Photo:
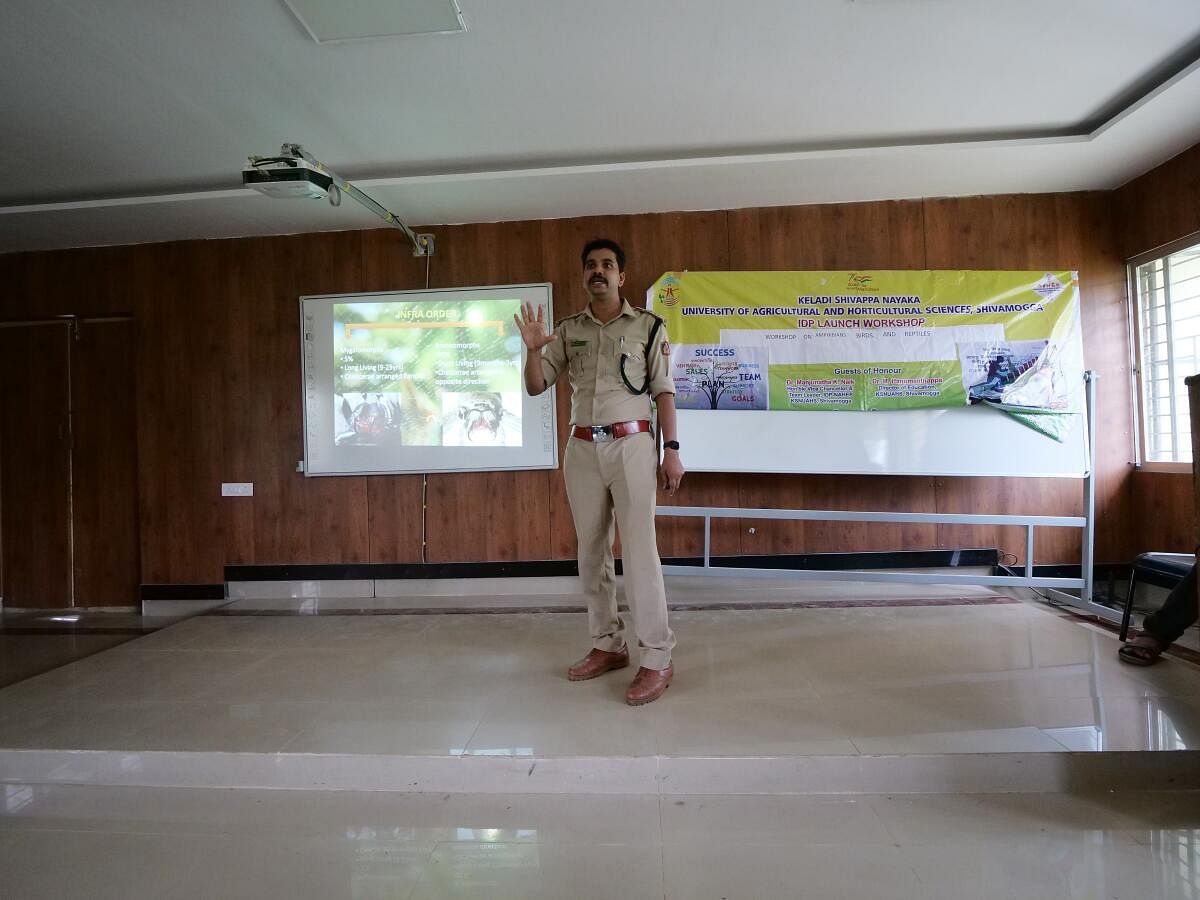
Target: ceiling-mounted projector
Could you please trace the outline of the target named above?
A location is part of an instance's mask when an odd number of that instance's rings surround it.
[[[416,234],[393,213],[352,184],[327,168],[298,144],[284,142],[277,157],[249,156],[247,166],[242,173],[243,185],[273,198],[328,198],[332,206],[340,205],[343,194],[349,196],[391,226],[401,230],[413,244],[413,256],[429,257],[435,253],[435,236],[429,233]]]
[[[275,198],[298,198],[323,199],[328,196],[334,178],[316,166],[301,158],[295,157],[277,157],[263,158],[255,157],[242,173],[243,185]]]

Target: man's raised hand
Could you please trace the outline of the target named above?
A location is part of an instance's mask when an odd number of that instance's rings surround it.
[[[521,334],[525,346],[532,351],[539,351],[555,339],[555,335],[546,333],[546,323],[544,315],[544,309],[540,304],[536,308],[536,313],[532,304],[526,302],[522,304],[520,315],[514,315],[514,320]]]

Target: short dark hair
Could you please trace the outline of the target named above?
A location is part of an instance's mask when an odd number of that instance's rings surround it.
[[[581,263],[585,265],[591,252],[604,249],[611,250],[615,255],[620,273],[625,270],[626,257],[623,249],[617,242],[606,238],[598,238],[585,243],[581,253]]]

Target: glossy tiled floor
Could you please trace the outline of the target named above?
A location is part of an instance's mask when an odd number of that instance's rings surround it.
[[[222,604],[224,601],[203,601],[148,602],[140,612],[125,611],[71,609],[32,611],[8,611],[0,609],[0,687],[18,682],[136,638]]]
[[[997,605],[686,611],[672,615],[678,638],[675,683],[660,702],[636,710],[621,702],[632,669],[580,684],[566,681],[563,666],[587,649],[584,614],[200,616],[0,690],[0,749],[152,750],[534,757],[752,757],[1198,749],[1200,745],[1200,669],[1176,659],[1143,670],[1118,663],[1115,637],[1032,602]]]
[[[927,898],[1178,900],[1200,897],[1200,795],[1179,793],[770,797],[452,795],[89,787],[10,784],[0,789],[0,890],[12,898],[278,898],[335,900],[381,898],[554,898],[689,900],[800,898],[852,900]]]
[[[677,681],[660,702],[634,710],[621,701],[631,669],[578,685],[565,681],[562,667],[587,647],[582,613],[386,614],[405,604],[434,608],[429,599],[249,598],[0,690],[0,897],[566,898],[1185,898],[1200,900],[1200,791],[1142,791],[1173,758],[1194,766],[1192,754],[1091,752],[1180,750],[1200,746],[1200,669],[1174,658],[1146,670],[1117,663],[1115,636],[1035,603],[1007,602],[984,589],[673,581],[672,597],[701,607],[763,595],[811,609],[695,609],[675,613]],[[1116,760],[1095,781],[1131,790],[1115,794],[1078,788],[1069,760]],[[883,606],[881,600],[924,600],[950,605]],[[379,790],[313,790],[323,785]]]

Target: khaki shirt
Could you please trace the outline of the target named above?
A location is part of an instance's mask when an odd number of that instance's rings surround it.
[[[662,393],[676,393],[670,370],[669,342],[665,324],[659,326],[647,359],[647,340],[658,317],[652,313],[632,306],[623,298],[620,315],[603,325],[593,316],[589,304],[582,312],[559,321],[554,332],[556,339],[542,349],[542,371],[547,384],[554,384],[564,371],[568,372],[572,390],[572,425],[593,426],[650,418],[651,398]],[[622,353],[626,355],[624,373],[635,388],[642,388],[649,374],[649,393],[633,394],[622,380],[620,365]]]

